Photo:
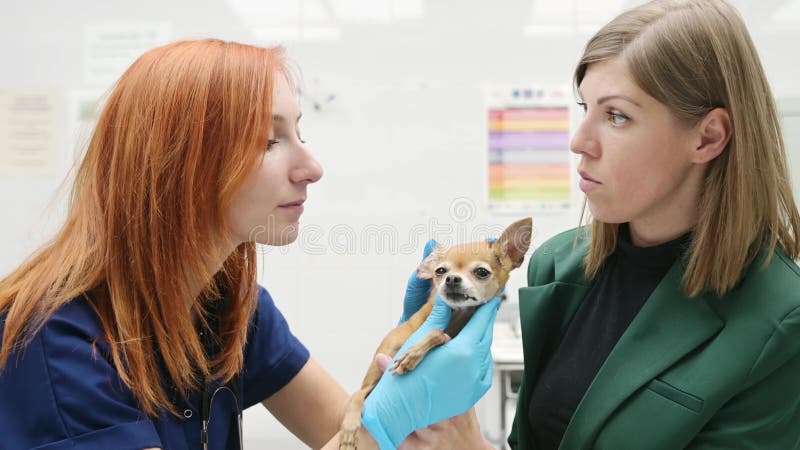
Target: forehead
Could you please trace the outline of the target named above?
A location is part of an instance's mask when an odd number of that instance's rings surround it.
[[[294,86],[282,72],[278,72],[274,78],[273,83],[273,94],[272,103],[273,115],[279,115],[283,116],[292,122],[299,114],[299,104],[295,92]]]
[[[631,73],[623,59],[619,57],[615,57],[610,59],[589,64],[579,87],[582,98],[599,98],[609,95],[623,95],[639,97],[647,95],[635,82]]]
[[[637,85],[627,65],[621,57],[616,57],[611,59],[589,64],[579,89],[579,94],[585,102],[593,104],[599,100],[610,97],[617,99],[621,97],[626,97],[640,108],[640,112],[650,116],[655,115],[671,125],[675,124],[673,115],[668,106],[650,95]],[[614,105],[632,105],[627,100],[619,100]]]
[[[492,266],[497,264],[497,259],[488,242],[474,242],[470,243],[457,245],[451,248],[447,251],[443,260],[452,264],[458,267],[466,267],[477,262],[482,262]]]

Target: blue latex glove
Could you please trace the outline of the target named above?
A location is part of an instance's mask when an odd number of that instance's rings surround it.
[[[399,323],[405,322],[425,304],[429,297],[431,289],[431,281],[418,278],[415,269],[408,281],[404,301],[403,313]],[[434,239],[430,239],[427,243],[424,249],[422,261],[424,261],[438,244]]]
[[[493,368],[491,349],[494,322],[500,300],[496,297],[480,307],[457,336],[443,345],[430,351],[415,369],[405,375],[394,375],[387,370],[373,391],[366,399],[361,423],[377,442],[382,450],[394,449],[412,432],[466,412],[482,397],[492,384]],[[434,328],[444,330],[450,320],[451,310],[438,296],[430,316],[399,350],[397,355],[403,354],[407,348],[422,339]]]

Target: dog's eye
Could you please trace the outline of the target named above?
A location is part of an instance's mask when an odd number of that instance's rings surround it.
[[[491,272],[484,268],[480,267],[476,269],[475,269],[473,273],[480,279],[484,279],[489,277],[491,274]]]
[[[440,267],[435,270],[435,274],[440,276],[445,274],[447,271],[447,269],[443,267]]]

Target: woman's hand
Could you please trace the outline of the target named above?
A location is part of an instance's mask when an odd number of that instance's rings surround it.
[[[403,313],[399,323],[405,322],[425,304],[429,297],[431,289],[431,280],[423,279],[418,278],[416,268],[409,278],[405,295]],[[422,261],[424,261],[438,244],[434,239],[430,239],[424,248]]]
[[[471,408],[468,412],[432,425],[427,428],[418,430],[407,437],[399,446],[397,450],[468,450],[472,449],[479,450],[493,450],[490,444],[483,439],[474,408]],[[391,362],[391,358],[383,354],[378,354],[375,359],[380,371],[385,372]]]
[[[493,450],[492,446],[482,437],[474,408],[465,413],[432,425],[427,428],[418,430],[406,438],[397,449],[399,450]]]
[[[474,315],[457,336],[443,345],[432,350],[413,371],[403,375],[395,375],[386,371],[378,384],[365,401],[362,423],[383,450],[395,448],[413,432],[466,412],[484,395],[491,385],[493,374],[491,351],[493,327],[500,299],[495,298],[478,308]],[[451,312],[449,307],[437,298],[432,311],[425,323],[411,336],[397,354],[401,356],[407,348],[420,340],[435,328],[443,330],[449,322]]]

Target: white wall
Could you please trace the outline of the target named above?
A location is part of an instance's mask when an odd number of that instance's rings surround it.
[[[338,40],[286,42],[289,57],[301,68],[308,91],[317,96],[336,95],[334,100],[315,110],[311,101],[304,99],[303,133],[327,172],[320,183],[311,187],[300,241],[288,248],[264,250],[261,282],[270,290],[295,331],[324,366],[349,390],[356,389],[378,341],[399,317],[405,280],[418,262],[424,242],[431,236],[443,240],[470,237],[475,226],[491,225],[501,228],[521,216],[494,216],[485,211],[483,185],[485,161],[482,85],[488,83],[569,84],[572,69],[588,36],[587,32],[525,38],[522,31],[531,16],[531,1],[479,2],[439,0],[422,2],[423,17],[375,23],[335,21],[341,35]],[[0,3],[0,89],[54,89],[61,99],[57,132],[58,171],[50,176],[3,175],[0,179],[0,274],[7,274],[44,240],[63,217],[62,203],[51,199],[65,175],[77,143],[71,99],[74,90],[107,88],[87,81],[84,75],[84,33],[87,26],[100,24],[159,22],[170,24],[173,39],[211,36],[251,43],[260,43],[250,28],[254,16],[239,17],[230,6],[243,1],[88,1],[31,0]],[[756,2],[740,1],[739,5],[749,23],[776,97],[800,97],[793,41],[800,37],[798,22],[776,26]],[[280,448],[300,447],[267,413],[249,411],[244,426],[250,442],[271,443]],[[577,211],[556,215],[535,215],[534,248],[550,236],[577,224]],[[362,238],[375,225],[387,236],[394,236],[396,248],[383,248]],[[497,437],[494,406],[483,404],[479,410],[488,432]],[[329,238],[354,234],[355,251],[336,251]],[[450,210],[466,204],[470,214],[463,221]],[[509,294],[525,281],[521,270],[516,272]],[[503,314],[513,314],[513,305],[505,305]],[[310,243],[308,231],[314,229],[317,239]]]

